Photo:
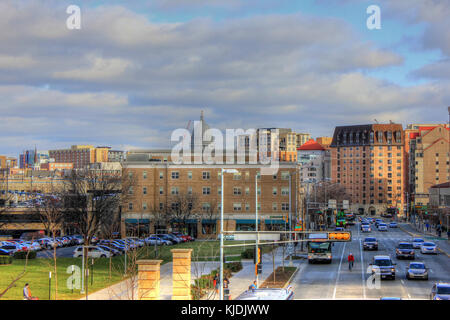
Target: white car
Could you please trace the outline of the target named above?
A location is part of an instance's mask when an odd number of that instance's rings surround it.
[[[87,247],[88,253],[88,257],[91,258],[109,258],[111,255],[111,253],[96,246],[89,246]],[[82,249],[84,247],[79,246],[74,250],[73,254],[73,258],[82,257],[83,254]]]
[[[388,231],[388,226],[384,223],[380,223],[378,226],[378,231]]]
[[[371,232],[371,228],[370,225],[362,225],[361,230],[363,232]]]
[[[420,246],[420,250],[422,254],[430,253],[437,254],[437,247],[435,243],[431,242],[425,242]]]

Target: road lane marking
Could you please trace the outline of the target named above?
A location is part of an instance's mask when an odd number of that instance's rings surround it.
[[[365,272],[364,265],[363,254],[361,238],[359,240],[360,249],[361,263],[361,276],[362,280],[363,296],[365,300],[366,298],[365,282],[364,275],[364,270]],[[360,238],[360,228],[358,228],[358,235]]]
[[[343,258],[345,252],[346,242],[344,242],[344,246],[343,247],[342,252],[338,269],[338,273],[337,273],[335,285],[333,295],[333,300],[337,299],[336,298],[336,294],[337,286],[339,279],[340,272]]]

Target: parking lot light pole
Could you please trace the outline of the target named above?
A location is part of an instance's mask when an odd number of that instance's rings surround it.
[[[82,281],[80,294],[84,294],[85,292],[84,280],[85,276],[85,265],[84,260],[85,262],[85,248],[83,243],[82,250]]]
[[[235,169],[226,169],[222,168],[221,171],[221,217],[220,242],[220,285],[219,283],[220,289],[220,300],[223,300],[224,293],[223,290],[224,268],[224,254],[223,250],[224,244],[224,236],[223,232],[224,230],[223,226],[224,222],[224,173],[237,173],[239,172]]]
[[[258,254],[259,242],[258,223],[258,182],[257,184],[258,178],[258,174],[256,174],[255,177],[255,214],[256,236],[256,249],[254,253],[255,257],[256,255],[255,261],[258,261]],[[258,288],[259,286],[259,275],[257,270],[256,275],[256,284]]]

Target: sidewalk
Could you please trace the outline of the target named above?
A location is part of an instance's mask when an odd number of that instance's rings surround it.
[[[235,274],[230,279],[229,290],[230,288],[231,299],[234,299],[242,293],[248,289],[252,282],[256,279],[255,274],[255,266],[252,261],[242,261],[243,266],[242,270]],[[270,275],[273,271],[273,260],[272,253],[267,253],[262,256],[263,266],[262,273],[259,277],[259,284],[263,283]],[[283,252],[282,247],[278,247],[275,251],[275,269],[278,267],[283,265]],[[303,263],[303,260],[292,260],[293,266],[298,267]],[[289,260],[284,260],[284,265],[289,267]]]
[[[409,223],[400,223],[398,224],[400,229],[414,237],[421,237],[425,239],[423,240],[430,240],[434,242],[438,245],[438,250],[447,255],[447,257],[450,257],[450,242],[447,238],[443,237],[438,237],[436,233],[428,232],[424,230],[421,230],[413,224]]]
[[[137,281],[133,282],[130,278],[121,282],[88,295],[88,300],[137,300]],[[172,262],[161,265],[160,274],[160,300],[172,300]],[[192,281],[204,274],[208,274],[213,270],[219,268],[219,261],[206,261],[204,262],[191,262],[191,275]],[[85,301],[85,297],[80,299]]]

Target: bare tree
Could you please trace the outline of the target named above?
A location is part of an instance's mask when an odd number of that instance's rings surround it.
[[[177,226],[180,232],[186,233],[187,225],[187,221],[191,219],[197,219],[200,207],[199,203],[199,199],[198,195],[194,193],[187,193],[180,193],[175,195],[171,195],[169,199],[170,206],[166,208],[167,215],[168,221],[172,224]]]
[[[126,168],[122,171],[113,171],[85,169],[73,170],[64,177],[62,196],[64,206],[64,222],[75,227],[83,237],[84,241],[84,256],[87,257],[87,250],[86,246],[90,245],[94,236],[100,233],[113,219],[129,192],[122,192],[122,190],[130,190],[136,181]],[[87,270],[87,263],[88,259],[85,259],[85,270]],[[85,281],[86,287],[88,286],[87,281]]]

